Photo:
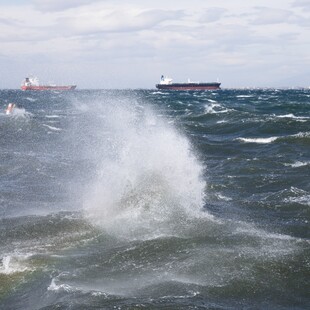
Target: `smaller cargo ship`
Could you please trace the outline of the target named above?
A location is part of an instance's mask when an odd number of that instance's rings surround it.
[[[220,89],[220,87],[221,83],[217,82],[207,82],[209,83],[201,82],[193,82],[189,80],[188,81],[187,83],[172,83],[172,79],[164,76],[165,75],[162,75],[159,84],[155,84],[157,89],[166,90],[215,90]]]
[[[21,85],[21,89],[25,91],[26,90],[58,90],[60,91],[73,90],[78,86],[74,85],[56,85],[52,84],[46,85],[40,85],[39,80],[37,77],[26,77],[24,81],[23,81]]]

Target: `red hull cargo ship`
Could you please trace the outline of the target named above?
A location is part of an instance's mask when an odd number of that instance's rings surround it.
[[[162,90],[216,90],[220,89],[220,87],[221,83],[217,82],[207,82],[209,83],[201,82],[193,82],[189,81],[186,83],[172,83],[172,79],[164,76],[162,74],[161,79],[159,84],[156,84],[156,88]]]
[[[21,85],[21,89],[25,91],[26,90],[60,90],[58,91],[74,90],[76,87],[76,85],[40,85],[39,81],[37,77],[26,77],[24,81],[23,81]]]

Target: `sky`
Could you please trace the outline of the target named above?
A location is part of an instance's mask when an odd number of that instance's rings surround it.
[[[29,75],[37,75],[42,82],[52,82],[60,84],[69,84],[76,83],[79,89],[154,88],[162,74],[169,76],[175,82],[194,81],[207,82],[220,81],[223,88],[256,87],[310,87],[310,0],[155,0],[0,0],[0,89],[11,88],[19,88],[22,80]]]

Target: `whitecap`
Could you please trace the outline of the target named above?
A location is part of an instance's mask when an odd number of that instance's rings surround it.
[[[233,199],[231,198],[226,196],[219,193],[217,194],[216,195],[217,199],[226,201],[230,201]]]
[[[285,202],[292,202],[304,205],[310,206],[310,195],[307,195],[302,197],[298,197],[288,198],[283,201]]]
[[[34,102],[38,100],[30,97],[26,97],[25,99],[31,102]]]
[[[303,162],[299,161],[297,161],[293,163],[287,163],[283,164],[286,166],[290,166],[294,168],[302,167],[305,166],[310,165],[310,161]]]
[[[159,91],[154,91],[156,92],[152,92],[152,94],[157,95],[166,95],[167,93]]]
[[[57,115],[45,115],[46,118],[58,118],[61,116]]]
[[[310,132],[300,132],[294,135],[289,136],[289,137],[298,138],[309,138],[310,136]]]
[[[267,138],[239,138],[235,139],[246,143],[250,143],[265,144],[271,143],[277,140],[280,137],[271,137]]]
[[[51,282],[51,283],[47,289],[49,291],[60,291],[71,292],[75,290],[69,285],[65,284],[58,284],[57,285],[56,280],[54,277]]]
[[[48,128],[49,129],[53,131],[60,131],[63,130],[57,127],[55,127],[45,124],[43,124],[43,126]]]
[[[303,120],[310,119],[310,117],[302,116],[295,116],[294,114],[290,113],[291,114],[282,115],[278,115],[275,117],[280,118],[290,118],[299,120]]]
[[[212,102],[212,103],[205,105],[205,113],[207,114],[211,114],[226,113],[230,111],[230,110],[224,107],[218,103],[216,103]]]

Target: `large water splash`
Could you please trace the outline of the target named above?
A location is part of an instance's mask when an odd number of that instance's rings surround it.
[[[119,237],[134,238],[146,238],[175,233],[193,217],[200,217],[203,204],[205,184],[201,177],[202,167],[194,156],[188,139],[180,134],[163,119],[148,107],[143,107],[127,100],[123,102],[110,102],[96,107],[96,117],[101,120],[92,123],[96,125],[97,137],[100,147],[94,151],[100,154],[96,177],[85,197],[84,209],[87,216],[93,223],[102,227],[109,232]]]

